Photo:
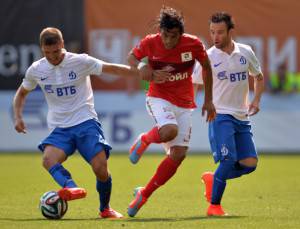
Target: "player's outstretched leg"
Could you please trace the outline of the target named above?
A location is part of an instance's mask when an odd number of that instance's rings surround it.
[[[143,196],[142,191],[145,188],[143,187],[137,187],[134,191],[134,199],[130,204],[127,212],[130,217],[134,217],[142,206],[146,203],[147,199],[147,198]]]
[[[204,195],[206,198],[207,202],[211,202],[212,193],[213,181],[214,177],[213,172],[204,172],[201,177],[202,182],[205,184],[205,190]]]
[[[131,147],[129,151],[129,158],[132,163],[135,164],[137,163],[143,154],[146,150],[149,145],[149,143],[146,143],[143,136],[144,136],[144,133],[140,134]]]
[[[85,189],[77,187],[76,183],[73,180],[70,173],[59,163],[58,163],[50,167],[48,171],[56,182],[62,187],[64,187],[62,189],[58,190],[58,195],[64,200],[68,201],[83,198],[85,197],[87,193]]]

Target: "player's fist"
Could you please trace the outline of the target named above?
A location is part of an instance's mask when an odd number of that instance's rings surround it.
[[[17,118],[16,120],[15,118],[15,130],[19,133],[26,133],[27,131],[26,132],[26,127],[24,122],[21,118]]]

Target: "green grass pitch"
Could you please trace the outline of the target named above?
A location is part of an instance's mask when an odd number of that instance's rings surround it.
[[[167,184],[156,191],[146,204],[134,218],[127,217],[126,211],[129,203],[132,199],[133,188],[145,184],[154,172],[163,155],[145,155],[137,165],[131,165],[126,155],[112,155],[109,161],[109,165],[113,180],[113,191],[111,201],[111,206],[125,215],[123,220],[104,220],[98,218],[98,198],[95,188],[95,178],[90,168],[80,156],[74,155],[64,165],[72,174],[77,184],[87,189],[88,194],[85,199],[69,202],[69,209],[62,220],[46,220],[41,214],[38,208],[39,197],[45,192],[51,190],[57,190],[59,187],[42,167],[40,154],[0,154],[0,228],[107,228],[157,228],[161,229],[174,228],[187,228],[254,229],[300,228],[300,168],[300,156],[280,156],[264,155],[260,157],[259,166],[256,172],[238,179],[229,181],[223,199],[223,207],[232,216],[225,218],[209,218],[205,216],[207,204],[203,196],[204,187],[200,180],[201,173],[210,170],[214,170],[215,166],[210,155],[189,155],[175,175]]]

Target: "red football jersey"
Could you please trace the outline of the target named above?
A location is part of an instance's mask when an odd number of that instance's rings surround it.
[[[196,107],[194,100],[194,96],[191,76],[193,71],[193,67],[196,59],[200,62],[207,58],[207,54],[201,41],[195,36],[188,34],[183,34],[175,48],[171,49],[166,49],[163,44],[160,34],[152,34],[145,37],[133,50],[134,56],[139,60],[145,57],[148,57],[148,63],[154,70],[163,69],[169,70],[172,75],[166,82],[161,84],[157,84],[151,81],[147,95],[149,96],[161,98],[166,100],[177,106],[185,108],[192,108]]]

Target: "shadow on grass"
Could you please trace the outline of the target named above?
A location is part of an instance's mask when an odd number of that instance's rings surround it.
[[[218,219],[223,220],[228,220],[232,219],[245,218],[249,216],[235,216],[217,217],[198,216],[192,216],[190,217],[181,217],[163,218],[126,218],[122,221],[133,222],[171,222],[182,221],[186,221],[205,220],[214,220]]]
[[[43,218],[0,218],[0,221],[4,221],[23,222],[39,222],[37,221],[43,222],[48,221],[46,222],[51,222],[51,221],[55,222],[59,221],[63,222],[80,221],[90,221],[107,220],[113,222],[137,222],[135,223],[144,222],[170,222],[185,221],[206,220],[228,220],[232,219],[245,218],[249,216],[235,216],[217,217],[197,216],[192,216],[190,217],[181,217],[151,218],[126,218],[126,217],[122,219],[111,219],[91,218],[65,218],[57,220],[51,220]]]

